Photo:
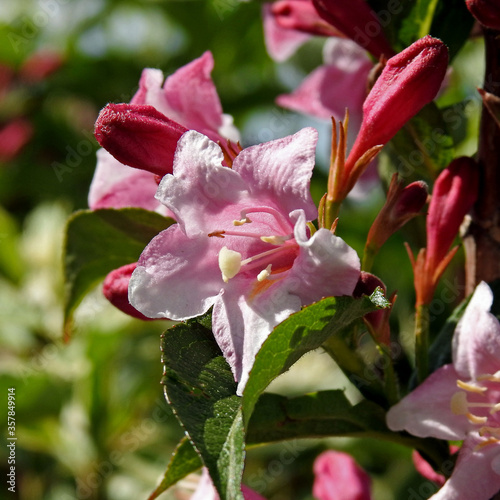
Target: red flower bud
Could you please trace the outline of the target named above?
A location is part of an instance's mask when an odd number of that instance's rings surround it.
[[[131,305],[128,299],[128,287],[131,276],[137,265],[137,263],[133,263],[121,267],[110,272],[105,279],[103,285],[103,293],[110,303],[126,314],[133,317],[144,320],[151,320],[151,318],[146,317]]]
[[[29,82],[38,82],[43,80],[60,68],[63,63],[63,58],[61,54],[49,51],[39,51],[30,56],[23,64],[20,69],[19,74],[21,78]]]
[[[484,26],[491,29],[500,30],[500,3],[496,0],[466,0],[466,5],[471,14]]]
[[[389,188],[386,201],[372,225],[368,234],[365,252],[368,248],[372,253],[376,253],[389,237],[410,220],[419,214],[427,201],[428,193],[427,183],[420,181],[416,181],[403,188],[403,183],[397,180],[397,173],[392,178]]]
[[[313,4],[320,16],[359,45],[364,48],[372,54],[378,59],[383,55],[390,57],[394,52],[384,33],[378,17],[364,0],[313,0]]]
[[[16,157],[31,138],[33,133],[33,127],[25,118],[18,118],[11,121],[0,128],[0,162],[7,162]]]
[[[440,173],[434,185],[427,220],[427,260],[429,269],[436,269],[443,260],[457,234],[465,216],[472,207],[477,198],[478,193],[479,171],[475,161],[468,157],[461,157],[456,159],[445,169]]]
[[[443,42],[430,36],[418,40],[400,53],[389,59],[380,76],[375,83],[363,105],[363,119],[361,128],[346,162],[346,172],[350,173],[364,153],[377,145],[386,144],[399,130],[403,125],[421,110],[424,106],[432,101],[439,90],[447,69],[448,61],[448,51]],[[359,171],[354,179],[350,179],[351,186],[359,177]]]
[[[171,120],[151,106],[145,105],[117,104],[108,104],[100,113],[95,126],[95,136],[100,145],[112,154],[117,160],[126,165],[148,171],[161,176],[172,172],[173,159],[178,140],[187,129],[175,121]]]
[[[277,23],[283,28],[296,30],[308,33],[313,35],[326,36],[339,36],[340,33],[329,23],[324,20],[318,13],[311,2],[307,0],[280,0],[272,4],[271,11]]]

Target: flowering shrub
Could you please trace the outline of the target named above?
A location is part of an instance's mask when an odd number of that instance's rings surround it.
[[[103,294],[120,310],[142,320],[169,319],[161,340],[165,395],[185,432],[152,499],[189,474],[203,467],[203,475],[193,498],[261,498],[266,492],[243,487],[247,447],[294,439],[351,436],[384,440],[415,449],[419,469],[442,486],[432,499],[489,499],[500,492],[499,430],[500,334],[495,280],[500,279],[500,188],[498,168],[498,85],[491,79],[500,74],[496,55],[500,49],[495,7],[489,2],[466,2],[450,15],[463,29],[452,29],[445,2],[418,2],[418,6],[374,11],[367,1],[282,0],[262,6],[267,46],[274,59],[284,61],[312,36],[327,38],[324,65],[314,71],[295,92],[276,98],[279,105],[323,119],[332,117],[330,165],[319,196],[311,193],[318,132],[309,126],[276,140],[247,145],[223,110],[210,75],[214,62],[209,51],[163,80],[160,70],[145,69],[131,102],[105,105],[96,122],[95,135],[102,148],[89,196],[90,210],[75,214],[67,224],[66,255],[67,294],[65,332],[71,336],[73,312],[93,282],[104,280]],[[435,98],[445,85],[449,65],[467,39],[473,19],[469,11],[481,22],[487,53],[483,116],[475,158],[458,153]],[[287,398],[265,389],[310,350],[326,352],[358,390],[359,401],[352,403],[339,388]],[[330,450],[315,461],[313,494],[319,499],[371,499],[370,478],[349,456]],[[348,196],[375,157],[380,159],[380,175],[387,188],[386,200],[360,246],[349,240]],[[384,244],[416,218],[406,266],[414,271],[414,289],[388,290],[376,262],[384,259]],[[454,241],[465,239],[465,300],[442,326],[432,320],[431,305],[445,271],[462,275]],[[392,313],[398,295],[415,302],[413,333],[401,332]],[[417,151],[423,160],[409,173],[401,171],[400,157]],[[415,243],[421,249],[415,258],[410,248]],[[463,441],[457,452],[449,441]],[[100,245],[87,243],[91,232]]]

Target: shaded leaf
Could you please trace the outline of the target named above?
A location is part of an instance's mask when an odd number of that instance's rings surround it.
[[[257,355],[243,394],[243,409],[245,422],[248,422],[259,397],[272,380],[282,373],[286,371],[304,354],[319,347],[331,336],[342,331],[356,320],[380,307],[386,307],[388,302],[375,293],[373,300],[367,296],[357,299],[350,297],[329,297],[309,306],[294,314],[275,328],[271,334],[266,340]]]
[[[72,318],[74,311],[85,295],[101,280],[111,271],[125,265],[137,261],[142,251],[152,238],[176,221],[137,207],[120,209],[83,210],[75,213],[69,218],[66,228],[64,247],[64,263],[66,290],[65,295],[65,316],[64,323],[66,336],[70,334]]]
[[[236,394],[236,384],[232,373],[213,337],[212,332],[195,319],[176,326],[162,334],[162,361],[164,365],[163,382],[167,398],[195,448],[201,457],[222,499],[241,499],[241,479],[244,463],[244,448],[242,419],[240,406],[241,400]]]
[[[148,500],[155,500],[158,496],[180,480],[200,468],[203,464],[198,454],[187,437],[184,437],[179,443],[173,453],[170,461],[161,482],[154,491],[148,498]]]

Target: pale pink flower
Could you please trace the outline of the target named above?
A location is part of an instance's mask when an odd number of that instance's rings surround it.
[[[323,453],[316,458],[313,469],[315,477],[313,488],[313,495],[318,500],[371,500],[371,481],[368,475],[356,462],[348,453],[330,450]]]
[[[486,283],[482,282],[478,286],[455,330],[452,346],[452,363],[439,368],[411,393],[390,409],[387,415],[387,424],[392,431],[405,430],[418,437],[431,437],[447,440],[464,440],[453,472],[440,491],[433,496],[431,500],[488,500],[500,490],[500,402],[500,322],[490,311],[493,301],[492,291]]]
[[[311,235],[307,223],[318,216],[309,192],[309,184],[314,164],[317,132],[309,127],[292,136],[244,149],[234,159],[231,169],[222,165],[223,154],[219,146],[195,131],[186,132],[179,141],[174,162],[173,175],[166,175],[161,182],[156,196],[174,215],[178,222],[155,237],[143,252],[130,282],[129,297],[133,306],[148,317],[166,317],[177,320],[184,320],[201,315],[213,306],[212,328],[216,339],[233,372],[241,393],[258,350],[273,328],[302,307],[326,296],[351,295],[359,277],[360,265],[356,252],[328,230],[322,228]]]
[[[373,66],[365,51],[349,39],[331,38],[325,44],[323,52],[324,64],[313,71],[293,93],[280,95],[276,101],[280,106],[324,120],[330,120],[332,116],[339,121],[344,118],[346,107],[349,111],[349,134],[352,138],[356,137],[362,122],[363,112],[362,108],[368,92],[367,83],[369,73]]]
[[[265,43],[267,51],[271,58],[277,62],[283,62],[294,54],[298,48],[311,38],[310,34],[296,30],[282,27],[277,21],[272,12],[272,4],[268,3],[264,3],[262,9],[264,36]],[[297,0],[298,2],[311,3],[311,0]]]
[[[113,108],[115,112],[116,120],[123,119],[123,128],[116,128],[119,137],[115,139],[115,149],[120,148],[116,144],[123,139],[123,151],[130,147],[128,140],[130,135],[123,134],[123,129],[127,127],[130,120],[137,122],[135,114],[129,111],[135,106],[152,106],[169,120],[177,123],[184,129],[194,129],[208,136],[214,141],[230,139],[235,142],[239,140],[239,135],[229,115],[223,114],[219,97],[210,76],[214,63],[211,52],[205,52],[202,56],[176,71],[164,81],[163,73],[156,69],[144,69],[139,84],[139,89],[132,99],[130,108],[125,105],[124,113],[118,117],[117,107]],[[150,210],[159,209],[160,205],[154,198],[157,186],[154,174],[135,169],[124,165],[107,152],[101,150],[98,154],[98,162],[89,193],[89,205],[91,209],[104,208],[120,208],[128,206],[136,206]],[[164,164],[162,172],[171,172],[172,164]],[[169,146],[172,159],[176,143]],[[162,159],[169,156],[164,152]]]

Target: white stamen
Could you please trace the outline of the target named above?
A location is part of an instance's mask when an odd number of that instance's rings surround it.
[[[242,215],[242,219],[240,220],[234,220],[233,223],[234,226],[241,226],[248,223],[249,223],[253,222],[247,217]]]
[[[486,387],[479,387],[475,385],[461,381],[462,380],[457,380],[457,386],[462,389],[466,391],[475,393],[479,394],[483,394],[487,389]]]
[[[269,264],[267,267],[258,274],[257,279],[260,282],[264,281],[266,279],[270,276],[271,272],[272,264]]]
[[[219,253],[218,259],[219,267],[222,273],[222,277],[224,282],[226,283],[232,278],[237,275],[241,267],[241,257],[242,257],[240,253],[229,249],[227,247],[223,247]]]

